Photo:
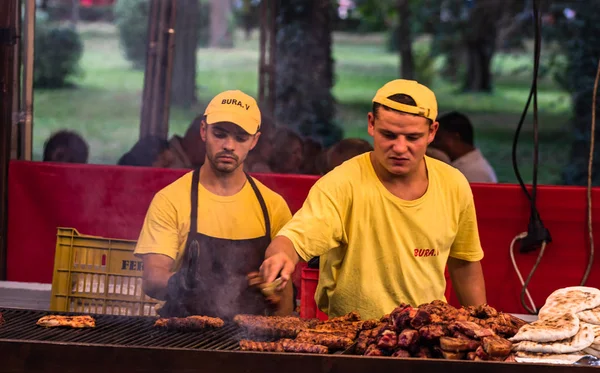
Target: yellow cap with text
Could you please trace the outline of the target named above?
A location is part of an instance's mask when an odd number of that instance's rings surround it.
[[[255,134],[259,131],[261,123],[261,114],[255,99],[239,90],[229,90],[221,93],[214,97],[208,105],[205,111],[206,120],[207,124],[213,124],[221,122],[230,122],[237,125],[251,135]]]

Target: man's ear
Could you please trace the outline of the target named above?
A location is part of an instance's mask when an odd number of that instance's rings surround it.
[[[251,145],[250,150],[254,149],[254,148],[257,144],[261,134],[261,132],[257,132],[253,137],[253,139]]]
[[[206,142],[207,132],[207,124],[205,120],[202,120],[201,122],[200,133],[201,139],[205,142]]]
[[[369,135],[373,137],[374,135],[374,125],[375,117],[373,113],[371,112],[369,112],[367,116],[368,124],[368,131]]]
[[[439,128],[439,122],[435,121],[437,122],[433,122],[429,127],[428,144],[432,144],[431,143],[434,139],[437,132]]]

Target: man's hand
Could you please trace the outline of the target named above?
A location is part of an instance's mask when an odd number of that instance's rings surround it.
[[[459,301],[462,306],[476,306],[487,303],[485,285],[482,269],[480,261],[471,262],[449,257],[448,262],[448,268],[454,289]]]
[[[295,270],[296,265],[299,259],[298,255],[295,250],[291,241],[287,238],[283,236],[277,236],[268,247],[265,254],[265,258],[266,258],[260,268],[260,274],[267,284],[272,283],[277,277],[281,277],[282,282],[277,290],[281,291],[285,288],[292,275]]]

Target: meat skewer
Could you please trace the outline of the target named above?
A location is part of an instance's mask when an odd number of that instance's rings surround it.
[[[259,342],[248,340],[241,340],[239,343],[241,351],[279,352],[312,353],[319,354],[328,354],[328,348],[324,346],[308,343],[299,342],[289,339],[283,339],[276,342]]]
[[[154,325],[156,327],[188,332],[195,331],[200,331],[209,328],[220,328],[224,326],[224,322],[222,319],[205,316],[196,315],[183,318],[161,318],[156,321]]]

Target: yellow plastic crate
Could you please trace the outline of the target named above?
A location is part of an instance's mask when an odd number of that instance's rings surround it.
[[[51,311],[61,311],[138,316],[156,316],[155,306],[159,301],[145,295],[142,289],[142,278],[143,262],[133,255],[136,242],[131,240],[113,239],[80,234],[75,228],[58,228],[51,296]]]

